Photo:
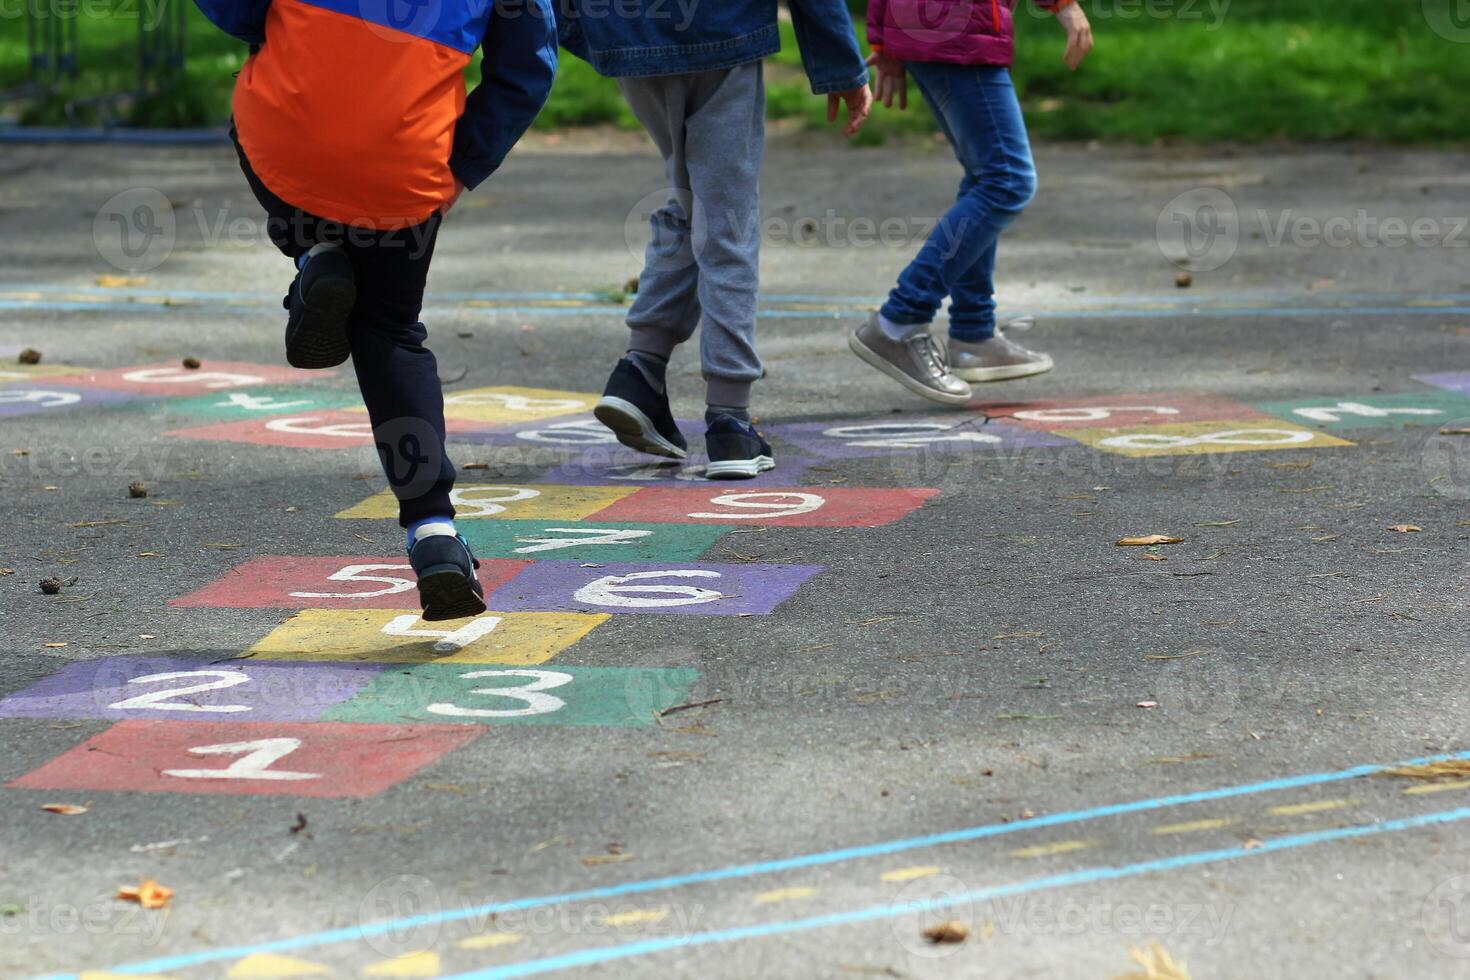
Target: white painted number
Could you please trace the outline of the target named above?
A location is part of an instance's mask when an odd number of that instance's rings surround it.
[[[538,443],[558,445],[594,445],[617,444],[616,435],[596,420],[578,420],[580,421],[558,423],[539,429],[529,429],[517,431],[516,438]]]
[[[171,700],[186,695],[228,688],[249,682],[248,676],[242,672],[234,670],[201,670],[168,672],[130,678],[128,684],[143,684],[190,678],[215,678],[209,681],[175,689],[168,689],[151,692],[111,704],[109,708],[119,710],[161,710],[215,712],[226,713],[248,711],[249,707],[242,705],[205,705],[194,703],[182,703]]]
[[[290,434],[330,436],[351,439],[373,438],[372,422],[336,423],[322,424],[316,415],[267,420],[266,427],[269,431]]]
[[[413,613],[395,617],[380,630],[385,635],[401,637],[437,639],[433,649],[439,653],[454,653],[492,633],[501,622],[501,617],[492,615],[483,615],[455,630],[414,629],[421,618]]]
[[[1298,408],[1293,410],[1293,414],[1315,421],[1329,423],[1341,421],[1344,415],[1353,415],[1368,418],[1385,418],[1395,414],[1420,415],[1444,415],[1443,410],[1430,408],[1392,408],[1384,409],[1364,404],[1351,402],[1339,402],[1331,406]]]
[[[721,494],[710,499],[711,506],[731,508],[723,512],[693,512],[686,516],[697,519],[742,520],[760,520],[794,516],[814,512],[827,502],[818,494],[789,491],[777,492],[750,492]]]
[[[511,411],[526,411],[571,412],[583,408],[586,402],[580,399],[557,399],[535,398],[503,392],[466,392],[445,397],[445,406],[490,406],[499,405]]]
[[[273,770],[268,767],[300,747],[301,739],[281,737],[194,747],[188,750],[191,755],[241,755],[239,759],[222,769],[173,769],[161,771],[166,776],[189,779],[245,779],[287,781],[317,779],[322,774],[282,770]]]
[[[521,670],[476,670],[460,675],[462,679],[471,680],[493,677],[531,678],[530,682],[519,686],[477,688],[471,689],[468,693],[488,696],[507,697],[524,703],[524,707],[511,709],[466,708],[450,703],[435,703],[427,706],[428,711],[435,714],[456,717],[521,717],[555,712],[566,705],[561,698],[541,692],[563,686],[573,681],[573,676],[565,672],[525,669]]]
[[[330,582],[360,582],[381,584],[386,587],[373,591],[347,592],[294,592],[289,595],[295,598],[342,599],[373,598],[404,593],[414,588],[415,584],[412,580],[395,576],[365,574],[369,572],[399,571],[411,568],[410,564],[406,563],[349,565],[327,577]]]
[[[130,371],[123,375],[124,380],[136,383],[161,384],[201,384],[205,387],[215,389],[238,387],[261,384],[265,379],[256,376],[227,372],[194,370],[172,367]]]
[[[35,403],[47,408],[59,407],[79,403],[83,398],[79,393],[37,389],[11,389],[9,390],[0,390],[0,404],[16,404]]]
[[[658,608],[708,603],[725,597],[720,592],[689,585],[666,584],[636,585],[628,583],[665,578],[720,578],[722,573],[709,570],[689,569],[672,569],[607,576],[597,579],[577,590],[573,597],[576,601],[593,605],[627,608]]]
[[[506,511],[504,504],[533,499],[540,496],[541,492],[532,488],[520,487],[480,485],[456,488],[451,493],[451,501],[459,512],[459,517],[489,517]]]
[[[545,533],[566,534],[574,537],[517,537],[517,541],[526,543],[514,549],[519,555],[588,545],[615,545],[628,544],[651,535],[650,530],[632,529],[569,528],[549,527],[544,529]]]
[[[846,442],[848,446],[883,448],[920,448],[937,443],[952,442],[983,444],[1001,442],[1001,437],[968,429],[962,429],[942,423],[881,423],[865,425],[844,426],[825,430],[823,435]]]
[[[1317,436],[1314,432],[1298,430],[1258,429],[1239,429],[1189,436],[1149,433],[1139,433],[1106,438],[1100,441],[1100,446],[1142,450],[1180,448],[1204,445],[1245,446],[1285,446],[1310,442]]]
[[[1179,409],[1165,406],[1115,406],[1111,407],[1082,407],[1028,410],[1016,412],[1013,417],[1029,421],[1046,422],[1071,422],[1098,421],[1110,418],[1116,413],[1145,413],[1169,416],[1181,414]]]
[[[258,396],[240,392],[234,392],[227,395],[225,399],[214,403],[213,407],[231,407],[240,408],[250,411],[283,411],[311,405],[311,401],[307,399],[291,401],[279,401],[273,396]]]

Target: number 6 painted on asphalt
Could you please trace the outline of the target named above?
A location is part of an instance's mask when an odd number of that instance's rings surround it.
[[[492,677],[519,677],[532,678],[529,684],[507,687],[474,688],[467,693],[506,697],[525,702],[526,707],[517,709],[490,709],[461,707],[451,703],[435,703],[427,706],[427,711],[436,714],[457,717],[522,717],[556,712],[566,705],[561,698],[540,692],[565,685],[573,681],[573,676],[563,672],[525,669],[521,670],[478,670],[461,674],[460,678],[468,680]]]

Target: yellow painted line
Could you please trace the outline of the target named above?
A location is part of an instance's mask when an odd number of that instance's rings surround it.
[[[375,977],[406,978],[430,978],[437,977],[441,970],[440,958],[436,952],[429,950],[423,950],[405,954],[367,966],[362,971],[362,976]]]
[[[936,866],[915,866],[897,869],[883,873],[880,877],[883,882],[906,882],[938,874],[942,869]]]
[[[468,950],[479,950],[514,944],[520,941],[523,937],[522,933],[512,932],[496,932],[468,937],[457,944],[458,948]]]
[[[1470,780],[1460,780],[1450,782],[1421,784],[1412,786],[1404,790],[1404,795],[1414,795],[1427,794],[1466,788],[1470,786]]]
[[[668,917],[670,911],[666,908],[651,908],[612,914],[605,917],[603,921],[606,925],[618,927],[657,923]]]
[[[1269,808],[1267,812],[1273,815],[1282,816],[1293,816],[1340,809],[1356,805],[1357,801],[1344,798],[1335,799],[1305,803],[1284,805]]]
[[[1092,846],[1097,842],[1086,840],[1069,840],[1014,850],[1009,853],[1014,857],[1028,858],[1075,852]]]
[[[1239,818],[1231,817],[1229,818],[1220,818],[1204,819],[1188,822],[1166,825],[1154,828],[1151,833],[1157,835],[1165,835],[1197,832],[1221,828],[1238,822]]]
[[[753,900],[755,904],[767,904],[804,899],[813,896],[817,893],[817,889],[810,887],[801,886],[774,890],[757,894]]]
[[[324,965],[283,955],[268,953],[256,953],[247,956],[233,965],[226,975],[229,980],[255,980],[255,978],[285,978],[326,975],[331,973],[330,969]]]

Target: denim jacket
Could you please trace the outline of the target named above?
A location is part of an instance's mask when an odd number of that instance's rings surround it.
[[[557,0],[561,45],[591,64],[601,75],[618,77],[678,74],[732,67],[764,58],[780,50],[776,0]],[[788,0],[791,17],[806,73],[815,94],[847,91],[867,83],[868,75],[845,0]]]

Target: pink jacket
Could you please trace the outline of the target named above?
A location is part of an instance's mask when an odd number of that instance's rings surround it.
[[[1014,61],[1014,23],[1010,0],[868,0],[867,33],[870,47],[902,61],[940,62],[972,65],[1011,66]],[[1073,0],[1032,0],[1038,8],[1055,11]]]

